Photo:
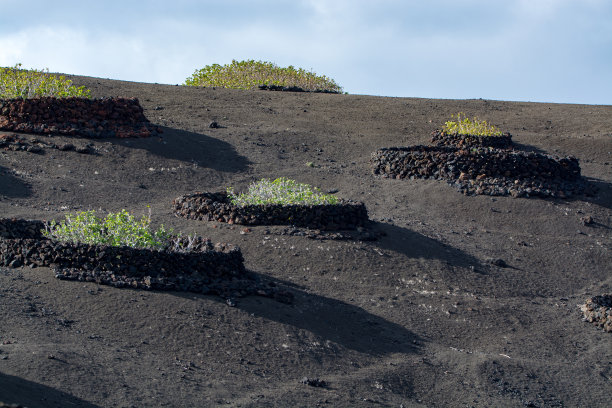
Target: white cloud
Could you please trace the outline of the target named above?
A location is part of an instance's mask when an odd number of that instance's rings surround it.
[[[612,43],[611,7],[609,0],[555,0],[494,2],[482,0],[432,0],[427,2],[391,0],[368,1],[362,0],[305,0],[286,6],[279,1],[272,11],[248,3],[235,0],[213,8],[185,0],[180,9],[166,3],[141,15],[127,3],[121,3],[121,16],[115,19],[119,3],[100,9],[96,20],[89,24],[66,25],[50,23],[44,12],[34,21],[4,20],[12,25],[10,30],[0,26],[0,66],[11,66],[20,61],[28,68],[48,68],[52,71],[146,82],[180,83],[196,69],[212,63],[228,63],[233,59],[259,59],[306,68],[333,78],[349,92],[396,96],[509,98],[539,100],[555,100],[555,95],[562,94],[565,102],[574,96],[604,95],[610,84],[605,67],[610,65],[611,57],[607,51]],[[66,11],[68,19],[82,22],[85,9]],[[596,78],[602,86],[588,86]]]

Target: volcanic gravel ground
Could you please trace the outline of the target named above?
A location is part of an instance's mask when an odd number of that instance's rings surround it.
[[[295,295],[291,305],[253,295],[241,298],[230,308],[221,297],[183,292],[134,290],[56,279],[50,268],[0,268],[0,401],[30,407],[231,406],[237,407],[512,406],[609,406],[612,384],[612,335],[584,319],[581,309],[586,300],[612,292],[612,128],[612,107],[475,100],[462,101],[304,93],[191,88],[71,76],[75,84],[90,87],[94,97],[138,97],[147,118],[164,131],[159,136],[137,139],[87,139],[78,137],[19,134],[25,140],[42,139],[49,145],[89,146],[90,154],[42,146],[43,153],[11,148],[0,150],[0,216],[30,219],[61,219],[67,211],[99,209],[103,212],[127,209],[139,216],[151,206],[154,224],[240,246],[247,269]],[[582,176],[597,189],[593,196],[578,195],[570,199],[464,196],[439,180],[384,179],[371,173],[369,162],[372,152],[385,147],[429,144],[432,132],[457,112],[479,117],[512,134],[516,149],[579,158]],[[174,217],[171,202],[177,197],[197,191],[224,191],[228,185],[239,191],[258,178],[283,176],[312,184],[346,199],[364,202],[372,221],[367,230],[377,240],[313,239],[287,226],[239,226]]]

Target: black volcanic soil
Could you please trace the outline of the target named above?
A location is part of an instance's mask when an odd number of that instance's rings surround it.
[[[46,148],[44,155],[23,151],[0,151],[0,217],[61,220],[66,211],[93,209],[116,211],[125,208],[139,215],[150,205],[154,223],[241,246],[247,268],[295,294],[292,306],[262,297],[245,297],[232,308],[219,297],[177,292],[144,291],[57,280],[49,268],[0,269],[0,401],[32,407],[394,407],[433,406],[472,407],[608,407],[612,390],[612,335],[582,320],[580,308],[586,298],[612,292],[612,107],[472,100],[466,101],[192,88],[73,77],[75,84],[90,87],[94,96],[138,97],[147,117],[165,130],[161,138],[93,140],[54,136],[54,143],[93,144],[96,155]],[[456,112],[478,116],[511,133],[521,149],[578,157],[585,177],[599,190],[595,196],[561,199],[464,196],[443,182],[430,180],[392,180],[373,177],[367,161],[377,148],[429,143],[430,133]],[[319,240],[284,234],[285,226],[249,228],[173,217],[171,201],[193,191],[219,191],[231,186],[239,190],[258,178],[286,176],[336,192],[339,197],[365,202],[379,241]],[[586,226],[580,219],[590,216],[594,221]],[[220,128],[208,127],[215,120]]]

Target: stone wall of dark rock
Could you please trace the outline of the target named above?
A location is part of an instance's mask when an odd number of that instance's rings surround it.
[[[141,289],[174,290],[188,291],[207,294],[216,294],[226,297],[237,297],[253,294],[272,297],[277,297],[278,291],[271,285],[262,283],[245,269],[240,249],[230,244],[217,244],[213,246],[211,242],[200,238],[193,240],[195,244],[190,249],[176,250],[171,249],[163,250],[140,249],[124,246],[120,247],[61,242],[44,238],[40,232],[44,227],[44,223],[37,220],[0,219],[0,266],[15,267],[27,266],[32,267],[50,267],[55,269],[57,278],[62,279],[95,282],[116,287],[128,287]],[[186,237],[179,246],[185,248]]]
[[[437,130],[432,133],[431,144],[439,146],[452,146],[461,148],[476,147],[493,147],[503,149],[512,148],[513,144],[510,132],[500,136],[482,136],[453,133],[449,133]]]
[[[450,146],[421,146],[386,148],[378,150],[371,155],[371,165],[374,173],[386,177],[399,179],[408,178],[424,178],[450,180],[464,193],[474,194],[530,196],[530,195],[564,197],[579,193],[584,189],[584,183],[581,178],[581,170],[577,159],[573,157],[558,158],[553,156],[537,153],[489,148],[478,148],[462,149]]]
[[[0,218],[0,239],[15,239],[19,238],[28,239],[44,239],[41,231],[45,229],[45,225],[43,221],[37,220],[9,219],[5,218]]]
[[[367,209],[364,204],[359,202],[345,201],[335,205],[253,205],[241,207],[232,204],[226,193],[205,193],[186,194],[173,200],[174,213],[178,216],[200,220],[224,222],[246,225],[291,225],[323,230],[349,230],[366,225],[368,221]]]
[[[341,92],[324,89],[317,89],[312,91],[296,86],[285,86],[270,84],[263,84],[258,86],[258,89],[263,90],[277,91],[294,92],[304,92],[321,93],[325,93],[338,94]]]
[[[43,97],[28,99],[10,99],[0,100],[0,130],[42,134],[57,134],[90,137],[94,138],[109,137],[146,137],[161,130],[151,124],[144,115],[143,110],[137,98],[103,98],[93,99],[73,97],[67,98]]]

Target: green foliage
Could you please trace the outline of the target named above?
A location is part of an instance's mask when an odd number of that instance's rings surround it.
[[[484,136],[500,136],[504,134],[494,126],[489,124],[484,120],[479,120],[475,118],[471,120],[461,112],[456,115],[456,121],[446,121],[443,131],[447,133],[454,133],[467,135]]]
[[[199,70],[196,70],[192,76],[186,79],[185,85],[194,86],[221,87],[239,89],[251,89],[261,85],[272,85],[288,87],[299,87],[307,91],[321,91],[342,92],[342,88],[331,79],[325,76],[318,76],[313,72],[291,66],[284,68],[269,62],[251,60],[243,61],[233,60],[231,64],[222,65],[216,64],[209,65]]]
[[[333,195],[320,193],[320,190],[307,184],[302,184],[290,179],[282,177],[272,181],[265,178],[250,185],[246,193],[234,194],[233,189],[228,187],[227,192],[232,204],[239,206],[270,204],[295,205],[295,204],[306,205],[336,204],[340,201]]]
[[[67,79],[63,76],[56,76],[48,73],[48,69],[42,70],[29,70],[21,69],[21,64],[18,64],[13,67],[0,67],[0,99],[45,97],[49,96],[58,97],[82,97],[91,98],[90,91],[84,87],[76,87],[72,85],[72,81]]]
[[[110,213],[103,219],[96,216],[94,209],[66,216],[66,220],[59,223],[51,221],[42,232],[45,237],[65,242],[76,242],[96,245],[127,246],[138,248],[163,249],[167,247],[172,235],[172,230],[167,231],[162,224],[158,230],[153,232],[149,230],[150,220],[150,214],[137,220],[125,210],[115,213]]]

